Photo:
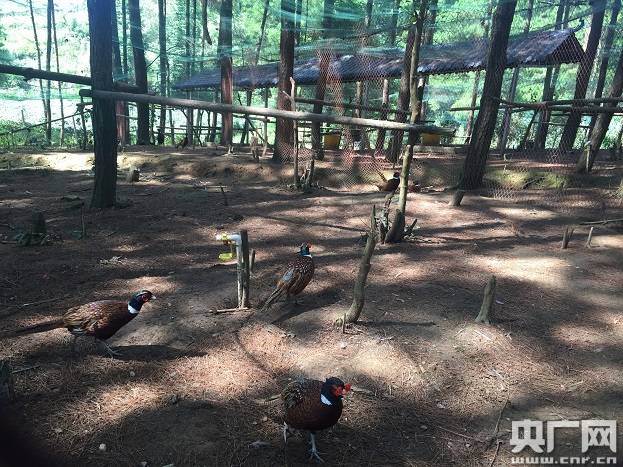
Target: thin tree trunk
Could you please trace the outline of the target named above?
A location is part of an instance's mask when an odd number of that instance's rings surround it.
[[[577,164],[576,169],[576,173],[583,173],[590,172],[592,168],[599,150],[607,133],[613,114],[609,113],[602,113],[597,116],[595,125],[590,136],[590,141],[589,150],[583,152]],[[609,97],[616,98],[621,96],[623,89],[623,49],[620,54],[615,73],[609,92]],[[617,103],[605,103],[604,107],[616,107]]]
[[[167,87],[166,83],[167,79],[167,59],[166,36],[166,0],[158,0],[159,40],[160,55],[159,59],[160,83],[160,94],[163,96],[167,96]],[[166,113],[167,109],[165,105],[160,106],[159,129],[160,134],[164,135],[166,127]]]
[[[481,76],[481,72],[479,69],[476,73],[472,90],[472,96],[470,105],[471,109],[468,118],[466,126],[466,138],[465,143],[469,145],[473,131],[473,123],[474,119],[480,80]],[[488,41],[489,35],[490,22],[493,6],[492,0],[488,4],[487,17],[481,22],[484,32],[484,39]]]
[[[144,48],[139,0],[128,0],[129,15],[131,25],[130,34],[133,51],[136,84],[141,90],[141,92],[146,94],[148,90],[147,71]],[[150,145],[149,105],[137,103],[137,145]]]
[[[369,39],[368,34],[371,27],[374,0],[367,0],[366,5],[364,21],[364,35],[361,39],[360,44],[360,49],[366,49]],[[355,99],[355,103],[360,106],[364,104],[364,97],[367,93],[368,86],[366,81],[358,81],[357,83]],[[355,114],[356,117],[364,117],[364,111],[360,109],[356,109]]]
[[[29,0],[29,7],[33,30],[34,38],[37,54],[38,69],[42,69],[41,56],[41,51],[37,31],[32,2],[32,0]],[[48,108],[46,102],[45,94],[43,84],[43,82],[40,78],[39,83],[41,99],[43,104],[44,118],[47,123],[48,113]]]
[[[600,63],[594,97],[598,98],[602,97],[609,63],[610,53],[611,53],[615,35],[615,31],[617,28],[617,21],[621,6],[621,0],[613,0],[612,9],[609,23],[603,43]],[[590,133],[594,127],[598,116],[593,116],[590,125]]]
[[[397,110],[408,111],[410,102],[410,83],[412,55],[414,46],[417,29],[414,23],[408,32],[405,49],[403,70],[401,76],[397,107]],[[397,162],[401,149],[404,132],[397,130],[392,130],[390,146],[388,153],[388,159],[393,162]],[[399,111],[396,115],[395,120],[401,122],[405,122],[407,118],[407,114]]]
[[[52,20],[53,0],[48,0],[47,5],[47,30],[46,53],[46,71],[51,71],[52,38]],[[47,80],[46,105],[47,109],[46,122],[46,126],[45,128],[47,144],[50,145],[52,141],[52,128],[51,97],[51,81]]]
[[[113,63],[113,79],[119,79],[123,76],[122,65],[122,59],[120,49],[118,30],[118,24],[116,12],[116,2],[112,1],[111,4],[112,41]],[[125,146],[127,137],[125,133],[126,129],[126,123],[127,119],[124,114],[125,109],[127,104],[121,101],[116,101],[115,105],[116,111],[116,120],[117,136],[118,142]]]
[[[591,22],[585,54],[579,65],[574,96],[574,99],[582,99],[586,97],[586,93],[594,63],[598,45],[602,30],[605,11],[605,0],[596,0],[591,4],[592,12]],[[574,144],[581,119],[581,114],[572,111],[569,115],[563,131],[559,145],[559,149],[565,151],[572,149]]]
[[[394,47],[396,42],[396,33],[399,9],[401,0],[395,0],[390,21],[390,25],[388,35],[388,47]],[[381,113],[380,120],[386,120],[388,116],[388,113],[386,109],[389,109],[390,81],[389,79],[384,79],[382,87],[382,108],[385,110]],[[386,135],[386,130],[380,129],[378,132],[376,142],[375,151],[378,155],[384,150]]]
[[[122,10],[122,66],[123,80],[127,82],[129,77],[128,56],[127,20],[127,15],[126,0],[121,0]],[[125,146],[125,145],[129,144],[130,131],[129,108],[127,102],[121,102],[118,106],[119,112],[123,117],[123,131],[120,132],[120,143]]]
[[[294,0],[281,0],[281,26],[280,49],[280,59],[278,77],[278,85],[277,108],[284,110],[291,110],[291,105],[289,97],[291,90],[291,83],[290,78],[293,78],[294,56],[294,25],[293,20],[295,4],[294,6]],[[288,160],[292,152],[294,139],[294,128],[292,120],[277,118],[276,123],[276,132],[275,145],[273,159],[280,162]]]
[[[547,67],[544,83],[542,98],[543,101],[553,100],[556,85],[560,69],[560,65]],[[544,111],[539,114],[539,121],[535,137],[535,148],[545,149],[551,114],[549,111]],[[560,0],[557,11],[555,29],[563,29],[567,27],[570,8],[569,0]]]
[[[331,54],[330,50],[325,49],[319,51],[320,56],[319,61],[319,76],[316,86],[315,99],[320,100],[324,100],[328,76],[328,72],[331,61]],[[335,0],[324,0],[324,6],[322,26],[325,40],[332,36],[331,28],[332,30]],[[312,148],[317,159],[322,160],[324,156],[321,133],[321,124],[316,122],[312,122],[311,127],[311,138]],[[313,109],[313,113],[322,113],[323,108],[323,104],[314,104]]]
[[[58,85],[60,108],[61,121],[60,140],[60,146],[64,146],[65,134],[65,119],[63,99],[62,90],[62,84],[59,80]],[[52,19],[53,35],[57,72],[61,73],[60,72],[60,63],[58,47],[57,34],[55,16],[55,8],[52,0]]]
[[[511,114],[511,107],[505,107],[504,111],[502,123],[500,127],[500,136],[498,142],[498,149],[504,152],[506,148],[510,132]],[[508,101],[514,101],[515,99],[517,87],[519,80],[520,67],[514,67],[508,94]],[[529,33],[532,19],[534,0],[528,0],[526,16],[526,23],[523,31],[524,35]]]
[[[429,11],[429,17],[427,20],[427,28],[424,34],[422,44],[427,45],[431,45],[433,41],[436,19],[438,4],[437,0],[431,0]],[[427,108],[424,104],[424,99],[425,89],[429,79],[429,75],[424,75],[418,79],[417,92],[417,99],[421,104],[421,108],[418,121],[423,121],[426,117]]]
[[[114,143],[115,137],[115,107],[113,101],[107,100],[93,99],[93,122],[95,157],[95,180],[91,206],[95,208],[106,208],[114,206],[116,199],[117,160],[117,147]],[[90,37],[90,59],[92,83],[93,89],[112,91],[112,55],[111,0],[87,0]]]
[[[301,26],[302,6],[303,0],[296,0],[295,15],[295,45],[298,46],[300,45],[301,37]]]
[[[478,114],[475,125],[475,132],[470,142],[459,184],[459,189],[466,190],[476,188],[482,183],[491,142],[495,128],[499,106],[499,102],[495,99],[500,96],[504,71],[506,67],[506,53],[510,31],[516,6],[516,0],[499,3],[493,17],[492,36],[489,46],[484,86]]]
[[[232,57],[232,0],[222,0],[221,4],[218,49],[218,53],[221,70],[221,103],[226,104],[233,104],[233,80]],[[222,113],[222,120],[221,144],[229,147],[232,143],[233,135],[233,114],[229,113]]]

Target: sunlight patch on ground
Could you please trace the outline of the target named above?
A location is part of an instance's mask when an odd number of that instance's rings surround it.
[[[549,220],[554,219],[559,216],[556,213],[542,209],[538,210],[532,210],[527,208],[517,207],[491,207],[491,210],[499,214],[503,218],[524,222],[534,220]]]
[[[530,256],[524,256],[512,258],[504,258],[488,256],[483,256],[479,258],[474,258],[475,265],[485,270],[490,270],[499,277],[507,277],[516,279],[522,281],[527,281],[537,284],[541,287],[545,286],[556,289],[564,287],[566,280],[568,264],[565,260],[549,256],[534,256],[534,251],[532,251]]]

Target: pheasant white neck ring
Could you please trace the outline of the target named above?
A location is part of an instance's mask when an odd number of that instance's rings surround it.
[[[136,309],[130,304],[128,304],[128,311],[129,313],[134,315],[139,313],[140,311],[140,309]]]
[[[330,400],[323,394],[321,394],[321,402],[325,405],[331,406],[332,404]]]

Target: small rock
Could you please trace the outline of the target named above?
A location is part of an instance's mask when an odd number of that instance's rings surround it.
[[[263,416],[261,420],[263,422],[264,422],[268,421],[268,417],[267,416]]]
[[[424,431],[428,430],[428,426],[426,425],[420,425],[420,429]]]
[[[339,347],[341,349],[345,349],[347,347],[347,343],[343,342],[340,342]]]
[[[136,375],[136,373],[134,371],[130,371],[129,373],[130,377],[135,377]]]
[[[55,428],[54,431],[56,434],[59,434],[63,432],[63,429],[61,428]]]
[[[471,448],[471,444],[469,443],[465,443],[465,447],[469,448],[470,446]]]
[[[107,447],[105,443],[101,443],[99,446],[99,450],[104,452],[105,451],[107,450]]]
[[[140,461],[140,466],[143,467],[147,467],[148,463],[146,461],[142,461],[141,463]]]

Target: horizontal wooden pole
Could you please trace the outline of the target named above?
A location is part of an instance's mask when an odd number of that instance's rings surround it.
[[[26,80],[33,79],[40,79],[72,83],[77,84],[91,86],[91,78],[87,76],[76,75],[49,71],[25,67],[12,66],[3,64],[0,64],[0,73],[5,74],[9,74],[23,76]],[[120,82],[114,82],[113,85],[114,89],[125,92],[139,92],[139,88],[136,86]]]
[[[366,106],[349,103],[338,103],[325,101],[323,100],[308,98],[297,97],[295,102],[310,104],[318,104],[329,107],[335,107],[349,109],[369,111],[383,113],[381,112],[394,113],[406,115],[410,114],[410,112],[399,109],[393,109],[389,108],[385,109],[377,107]]]
[[[559,102],[588,103],[591,101],[596,102],[592,99],[580,100],[552,101],[548,101],[532,103],[518,102],[509,101],[501,98],[492,97],[494,100],[512,107],[518,107],[536,110],[554,110],[564,112],[572,112],[590,114],[598,114],[602,113],[611,114],[616,114],[623,113],[623,108],[610,106],[604,107],[595,105],[593,106],[579,106],[559,104]],[[613,97],[610,101],[603,101],[608,103],[623,102]]]
[[[452,135],[454,130],[431,125],[415,124],[409,124],[385,120],[378,120],[319,114],[308,112],[291,111],[259,107],[232,105],[188,99],[183,99],[149,95],[86,89],[82,89],[79,94],[83,97],[124,101],[130,101],[149,104],[162,104],[185,108],[203,109],[218,112],[225,112],[246,115],[258,115],[298,121],[308,121],[321,122],[345,125],[378,128],[383,128],[389,130],[411,131],[445,135]]]

